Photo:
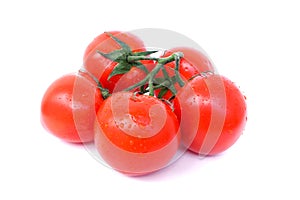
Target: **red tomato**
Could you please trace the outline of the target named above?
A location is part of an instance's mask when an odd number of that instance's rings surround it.
[[[109,76],[115,67],[118,63],[110,60],[104,57],[97,52],[98,51],[105,53],[110,53],[116,50],[121,49],[121,46],[115,41],[106,33],[103,33],[98,36],[90,43],[86,49],[83,59],[83,67],[88,71],[94,75],[99,80],[103,87],[108,89],[111,93],[114,89],[116,82],[120,79],[122,75],[116,75],[112,77],[108,80]],[[136,36],[130,33],[126,32],[112,31],[111,34],[129,46],[133,52],[145,51],[144,43]]]
[[[93,129],[96,112],[100,106],[102,99],[99,89],[97,89],[96,83],[85,76],[73,73],[63,76],[52,83],[46,91],[43,97],[41,105],[41,121],[44,127],[50,132],[63,140],[68,142],[79,143],[92,141],[94,136]]]
[[[234,144],[243,132],[246,122],[246,103],[244,97],[236,85],[228,79],[219,75],[211,75],[205,78],[199,76],[193,79],[180,90],[174,102],[175,112],[180,122],[183,142],[190,150],[196,153],[206,155],[214,155],[223,152]]]
[[[117,92],[122,91],[139,82],[144,79],[147,75],[147,73],[143,71],[143,70],[136,67],[132,67],[129,71],[118,78],[118,80],[114,83],[114,87],[113,92]],[[141,62],[147,69],[150,72],[155,66],[156,65],[154,61],[150,60],[142,60]],[[138,87],[137,89],[139,89]]]
[[[211,71],[214,72],[215,70],[211,62],[208,57],[198,50],[190,47],[177,47],[169,50],[165,53],[164,57],[166,57],[176,52],[182,52],[184,55],[180,62],[180,73],[185,79],[189,79],[193,76],[199,73],[207,71]],[[170,67],[175,69],[175,63],[173,62],[166,65]]]
[[[180,137],[178,120],[172,110],[161,101],[154,97],[143,95],[136,95],[130,92],[121,92],[113,94],[103,102],[97,114],[97,120],[95,126],[95,141],[96,147],[102,158],[114,169],[129,175],[143,175],[160,169],[166,166],[174,156],[179,146],[179,137]]]
[[[183,81],[186,82],[191,78],[196,75],[201,73],[209,71],[214,72],[215,70],[211,62],[208,57],[201,52],[195,49],[188,47],[178,47],[168,50],[163,56],[163,57],[167,57],[177,52],[181,52],[185,55],[180,60],[179,73]],[[175,62],[170,62],[165,65],[167,71],[170,77],[175,75]],[[163,97],[164,99],[168,99],[173,96],[172,95],[172,94],[169,90]],[[176,82],[175,87],[178,91],[180,89],[180,85]],[[163,77],[162,73],[158,73],[157,77]],[[161,90],[156,90],[156,94],[157,96],[160,91]]]
[[[180,74],[183,78],[187,80],[196,75],[202,72],[210,71],[214,72],[215,71],[213,66],[211,62],[207,56],[206,56],[201,52],[195,49],[188,47],[177,47],[171,49],[167,51],[163,57],[167,57],[176,52],[182,52],[184,56],[181,58],[180,62],[180,66],[179,70]],[[167,64],[165,65],[175,70],[175,62],[171,62]]]

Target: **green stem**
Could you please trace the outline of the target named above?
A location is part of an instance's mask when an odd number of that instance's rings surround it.
[[[129,91],[138,87],[140,87],[144,85],[151,80],[152,82],[152,86],[153,84],[153,80],[155,76],[164,65],[158,63],[155,67],[144,79],[137,83],[131,86],[126,89],[125,90],[125,91]]]
[[[179,56],[175,57],[175,75],[176,79],[180,86],[181,87],[183,87],[185,84],[180,75],[179,72],[180,61],[181,57],[177,57]]]
[[[103,87],[97,78],[91,73],[84,68],[82,68],[78,71],[84,73],[88,75],[90,77],[96,82],[97,86],[100,90],[101,94],[103,98],[104,99],[108,98],[111,94],[110,94],[108,89],[104,88]]]
[[[165,68],[163,68],[162,71],[165,79],[171,83],[172,83],[172,81]],[[169,91],[170,90],[175,96],[177,92],[173,84],[170,84],[168,87]]]
[[[143,60],[153,60],[159,62],[157,63],[165,64],[173,61],[177,59],[175,58],[179,59],[183,57],[183,53],[179,52],[177,52],[167,57],[163,58],[159,58],[144,56],[137,56],[131,55],[127,56],[127,61],[129,62],[133,62]]]
[[[128,56],[127,57],[127,61],[130,63],[142,60],[152,60],[156,61],[161,58],[150,57],[146,56],[138,56],[130,55]]]
[[[176,60],[177,59],[179,59],[183,57],[183,53],[181,52],[176,52],[169,56],[164,58],[160,58],[158,59],[158,63],[164,64],[163,65]]]
[[[153,60],[157,61],[157,64],[151,72],[147,74],[147,75],[144,79],[137,83],[125,89],[125,91],[129,91],[138,87],[141,87],[147,83],[148,83],[149,90],[149,94],[150,96],[154,96],[154,94],[155,86],[153,85],[156,74],[161,70],[162,70],[165,78],[168,82],[172,83],[172,81],[164,67],[164,65],[170,62],[179,60],[182,56],[183,58],[183,53],[179,52],[177,52],[167,57],[161,58],[154,58],[146,56],[128,56],[127,59],[128,62],[134,62],[142,60]],[[176,90],[174,86],[171,83],[170,88],[173,94],[176,94]],[[178,72],[178,66],[176,66]]]
[[[149,85],[149,96],[154,96],[154,92],[153,81],[154,77],[152,76],[150,76],[149,79],[148,83]]]

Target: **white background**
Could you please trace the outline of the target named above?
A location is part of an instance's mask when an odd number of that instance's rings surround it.
[[[110,198],[123,199],[206,199],[274,199],[299,199],[299,167],[299,124],[300,100],[299,96],[300,40],[300,6],[296,0],[272,1],[212,1],[123,1],[89,1],[56,1],[12,0],[0,2],[0,90],[1,94],[0,115],[1,119],[0,158],[0,199],[106,199]],[[81,146],[66,144],[45,131],[40,124],[40,104],[43,93],[51,82],[65,73],[74,72],[81,66],[83,53],[86,46],[94,37],[105,31],[116,30],[127,31],[141,28],[164,28],[178,32],[194,40],[207,52],[220,72],[237,83],[247,97],[248,109],[248,122],[245,132],[237,143],[222,155],[204,159],[200,159],[189,153],[185,155],[173,165],[157,173],[145,177],[129,178],[102,165],[89,155]]]

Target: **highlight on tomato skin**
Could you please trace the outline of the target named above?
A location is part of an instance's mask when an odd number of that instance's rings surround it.
[[[101,157],[114,169],[128,175],[144,175],[158,170],[167,166],[178,150],[180,140],[179,124],[176,116],[171,109],[158,99],[154,97],[143,95],[138,95],[131,92],[119,92],[114,94],[105,100],[98,111],[95,126],[95,145]]]
[[[198,76],[193,79],[180,90],[174,101],[175,112],[180,122],[183,143],[193,152],[203,155],[215,155],[223,152],[232,146],[242,134],[246,124],[247,118],[247,111],[245,98],[237,86],[229,79],[223,76],[214,74],[204,77]]]
[[[63,76],[54,81],[47,89],[42,99],[41,106],[41,122],[44,128],[57,137],[67,142],[78,143],[91,142],[94,138],[93,126],[96,114],[95,114],[103,100],[97,85],[88,77],[78,73],[71,73]],[[81,95],[74,96],[74,94],[80,94]]]

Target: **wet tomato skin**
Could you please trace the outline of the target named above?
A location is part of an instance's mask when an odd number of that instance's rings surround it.
[[[215,155],[223,152],[232,146],[242,134],[246,124],[247,118],[247,111],[245,98],[237,86],[230,80],[224,76],[216,75],[211,75],[205,78],[199,76],[193,79],[180,90],[174,102],[175,112],[180,122],[183,143],[193,152],[204,155]]]
[[[54,81],[47,89],[42,99],[41,108],[41,123],[48,131],[57,137],[67,142],[76,143],[88,142],[94,140],[93,128],[96,110],[98,110],[102,101],[102,97],[99,90],[94,82],[84,75],[80,75],[77,73],[71,73],[63,76]]]
[[[102,158],[113,168],[128,175],[143,175],[160,169],[166,166],[174,156],[178,148],[180,134],[178,121],[176,116],[169,107],[155,97],[143,95],[137,95],[130,92],[120,92],[114,94],[104,101],[97,114],[97,120],[95,124],[95,141],[96,147]]]

